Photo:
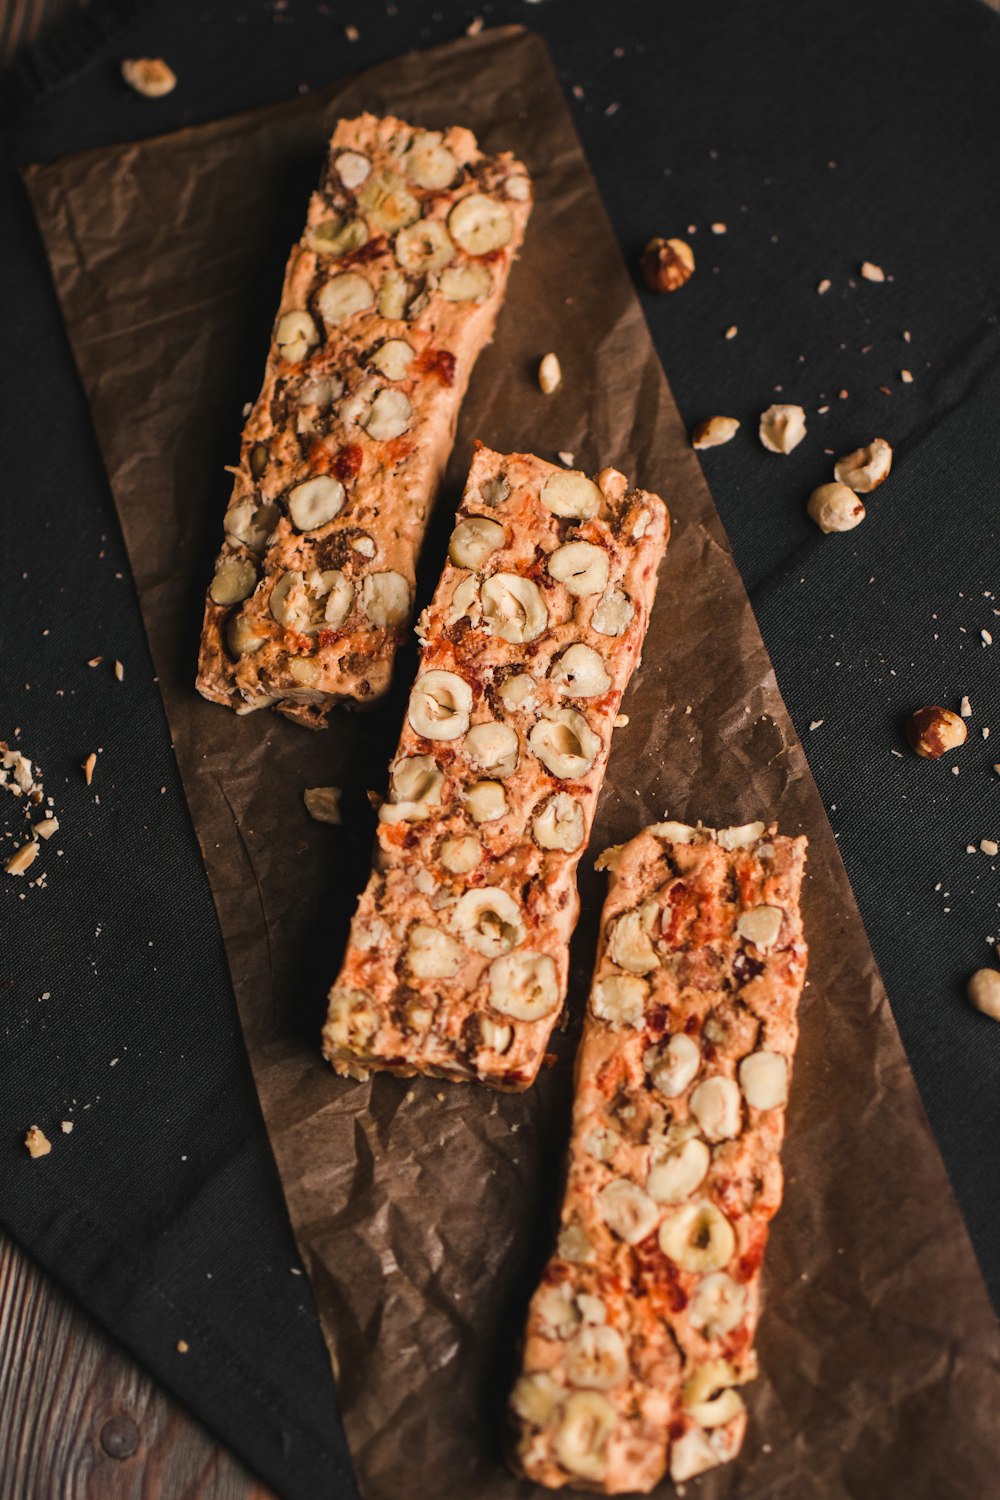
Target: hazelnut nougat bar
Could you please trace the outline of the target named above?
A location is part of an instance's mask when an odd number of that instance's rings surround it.
[[[206,600],[197,686],[203,695],[243,713],[271,705],[317,728],[337,700],[371,701],[387,689],[394,655],[411,615],[415,566],[429,511],[452,445],[459,407],[477,356],[490,337],[531,208],[531,185],[522,165],[508,153],[487,158],[468,129],[426,132],[394,119],[366,115],[337,124],[324,179],[311,200],[305,232],[289,258],[262,389],[246,423],[219,557]]]
[[[569,939],[578,913],[576,868],[589,834],[622,694],[639,659],[668,532],[667,510],[658,496],[629,488],[624,475],[606,468],[594,480],[527,455],[503,456],[477,445],[442,577],[419,624],[420,662],[379,823],[376,867],[358,904],[324,1032],[324,1053],[338,1072],[363,1078],[371,1068],[482,1081],[503,1090],[524,1090],[535,1078],[566,994]]]
[[[602,915],[599,951],[578,1056],[568,1173],[558,1243],[529,1308],[521,1376],[511,1396],[514,1467],[538,1483],[614,1493],[651,1490],[667,1472],[678,1483],[734,1457],[742,1442],[747,1412],[735,1387],[756,1375],[754,1335],[759,1313],[761,1264],[770,1220],[780,1205],[783,1181],[779,1156],[807,955],[799,908],[807,840],[777,836],[761,823],[717,831],[664,822],[603,856],[613,874]]]

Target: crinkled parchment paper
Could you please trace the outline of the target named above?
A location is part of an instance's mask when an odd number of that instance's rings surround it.
[[[571,1012],[583,1004],[602,890],[592,856],[662,814],[726,825],[761,816],[812,839],[805,915],[812,953],[786,1155],[788,1189],[767,1260],[760,1380],[750,1391],[751,1426],[743,1457],[695,1486],[702,1497],[976,1497],[997,1494],[1000,1454],[1000,1335],[916,1092],[837,850],[697,461],[689,446],[542,42],[510,29],[399,59],[319,97],[31,170],[27,177],[120,514],[190,806],[211,880],[251,1060],[291,1214],[337,1372],[343,1415],[365,1500],[510,1500],[529,1491],[502,1468],[498,1424],[528,1292],[548,1249],[568,1114],[573,1025],[558,1041],[558,1060],[527,1096],[497,1097],[474,1085],[336,1080],[317,1052],[324,991],[335,973],[355,896],[367,875],[373,820],[364,792],[382,788],[415,655],[403,655],[393,697],[370,716],[340,716],[319,736],[264,713],[240,718],[195,696],[196,637],[245,403],[256,395],[287,246],[298,232],[326,138],[340,113],[389,110],[428,126],[467,123],[489,149],[512,147],[535,174],[538,201],[494,344],[480,360],[462,416],[446,489],[425,551],[422,596],[429,596],[474,437],[498,449],[571,450],[587,470],[611,463],[667,498],[675,523],[642,666],[627,695],[591,848],[581,867],[583,911],[574,950]],[[345,828],[313,825],[301,807],[304,786],[344,786]],[[557,349],[565,376],[559,394],[543,399],[532,378],[539,356]]]

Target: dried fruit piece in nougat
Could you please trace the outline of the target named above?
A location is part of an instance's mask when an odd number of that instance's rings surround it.
[[[415,566],[429,510],[452,444],[458,411],[475,359],[490,337],[531,207],[531,187],[523,166],[508,153],[485,157],[468,129],[426,132],[395,119],[366,116],[339,122],[331,142],[326,174],[310,205],[306,230],[290,257],[260,395],[246,423],[225,524],[225,539],[207,595],[198,677],[201,694],[243,712],[270,705],[317,727],[337,700],[370,701],[387,689],[394,655],[411,615]]]
[[[419,626],[420,662],[379,823],[376,868],[361,897],[324,1030],[324,1053],[338,1072],[358,1077],[373,1069],[481,1080],[501,1089],[524,1089],[535,1077],[566,993],[569,939],[577,917],[576,866],[588,838],[622,694],[640,655],[669,524],[660,498],[628,487],[624,475],[607,468],[594,480],[526,455],[502,456],[480,446],[475,454],[441,579]]]
[[[736,1387],[757,1373],[753,1340],[759,1312],[761,1264],[770,1221],[782,1200],[780,1149],[807,953],[798,909],[807,841],[777,835],[761,823],[716,832],[669,823],[652,826],[603,857],[613,876],[602,915],[600,945],[578,1057],[568,1172],[558,1243],[530,1305],[521,1375],[511,1397],[514,1467],[537,1483],[609,1492],[648,1491],[668,1472],[676,1483],[733,1458],[741,1445],[747,1414]]]

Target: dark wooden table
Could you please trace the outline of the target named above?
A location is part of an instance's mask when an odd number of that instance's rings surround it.
[[[28,1497],[32,1500],[226,1500],[276,1500],[271,1493],[167,1395],[7,1238],[0,1232],[0,1491],[3,1497]]]

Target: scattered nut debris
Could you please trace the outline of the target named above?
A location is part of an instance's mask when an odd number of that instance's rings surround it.
[[[140,58],[122,60],[121,73],[126,84],[139,94],[148,98],[158,98],[169,94],[176,87],[177,77],[163,58]]]
[[[52,1149],[51,1143],[40,1128],[33,1124],[27,1131],[24,1142],[26,1148],[30,1156],[35,1159],[48,1155]]]
[[[762,413],[759,426],[760,441],[767,450],[775,453],[788,454],[806,437],[806,417],[803,407],[796,405],[775,404]]]
[[[99,655],[88,660],[86,665],[90,668],[95,668],[103,662],[103,657]]]
[[[892,466],[893,452],[888,442],[881,438],[874,438],[871,443],[840,458],[834,468],[835,479],[859,493],[868,494],[883,483],[888,476]]]
[[[481,16],[476,16],[468,25],[465,29],[465,34],[470,37],[478,36],[482,31],[484,27],[484,18]]]
[[[91,752],[81,764],[81,768],[84,774],[86,784],[90,786],[97,759],[96,753]]]
[[[36,841],[30,840],[18,848],[6,861],[5,870],[7,874],[17,876],[23,875],[33,863],[39,852],[39,846]]]
[[[554,352],[549,352],[541,360],[538,371],[538,381],[540,388],[544,394],[551,394],[558,388],[562,380],[562,375],[560,363]]]
[[[907,369],[902,369],[900,372],[900,378],[902,382],[907,384],[912,383],[914,378],[911,372]]]
[[[980,633],[984,645],[992,645],[993,639],[991,632],[987,629],[983,628]]]
[[[906,726],[906,735],[911,748],[921,757],[936,760],[949,751],[960,746],[967,740],[967,729],[964,721],[952,711],[940,706],[928,706],[918,710],[909,717]]]
[[[977,1009],[994,1020],[1000,1020],[1000,971],[989,968],[982,968],[972,975],[968,982],[966,991],[969,1002]]]
[[[847,388],[842,388],[838,393],[838,399],[845,400],[849,398],[849,392]]]
[[[962,697],[960,705],[960,716],[964,719],[972,718],[972,711],[970,698],[966,695]]]
[[[350,24],[345,26],[344,31],[346,40],[351,43],[356,43],[359,39],[360,33],[356,26]]]
[[[70,1120],[64,1120],[60,1122],[60,1126],[62,1133],[67,1134],[67,1135],[73,1132],[74,1126],[74,1122]]]
[[[303,799],[308,813],[315,821],[335,825],[342,825],[342,817],[340,809],[341,788],[334,786],[307,788],[303,793]]]
[[[569,468],[573,468],[575,463],[575,455],[571,452],[567,450],[560,450],[557,455],[562,463]]]
[[[816,290],[819,295],[823,295],[830,290],[832,282],[827,278],[823,278],[818,284]]]
[[[863,261],[860,267],[860,275],[867,281],[879,283],[884,282],[886,278],[884,270],[878,265],[868,261]]]
[[[614,720],[614,727],[619,728],[626,727],[630,721],[629,715],[625,713],[618,713]]]
[[[734,324],[728,327],[725,331],[725,339],[730,340],[736,337],[738,332],[738,326]]]
[[[117,659],[114,664],[114,675],[119,683],[123,681],[124,677],[124,668],[122,663]]]
[[[695,272],[695,260],[691,247],[684,241],[677,238],[666,239],[654,238],[647,245],[641,257],[640,265],[645,281],[651,290],[661,292],[673,292],[683,286]]]
[[[810,496],[807,506],[807,512],[824,533],[844,532],[855,528],[866,518],[865,506],[852,489],[841,483],[827,483],[815,489]]]
[[[692,431],[691,438],[692,447],[699,450],[710,448],[728,443],[735,435],[741,425],[738,419],[724,416],[713,416],[698,423]]]
[[[711,232],[716,235],[725,235],[727,232],[727,227],[726,223],[719,221],[710,224]]]
[[[979,847],[980,851],[990,857],[996,857],[1000,850],[1000,845],[996,840],[985,838],[980,841]]]
[[[179,1354],[185,1354],[189,1351],[190,1347],[187,1341],[183,1339],[177,1340],[176,1349]]]

